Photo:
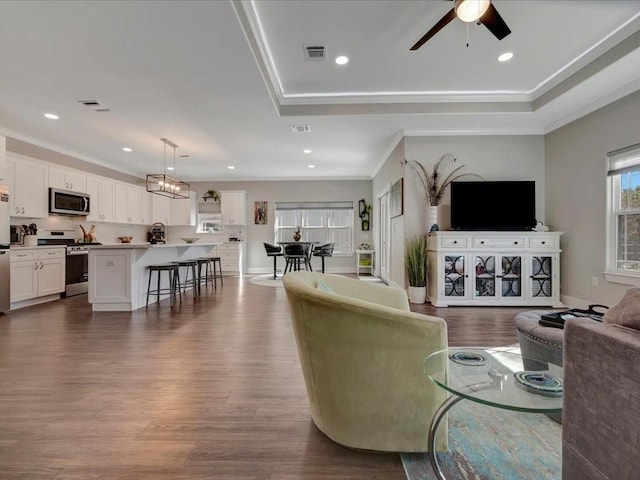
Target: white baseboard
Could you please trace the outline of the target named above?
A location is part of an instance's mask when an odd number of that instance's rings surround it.
[[[573,308],[586,309],[589,305],[594,303],[593,301],[589,301],[577,298],[561,295],[560,300],[567,306]]]

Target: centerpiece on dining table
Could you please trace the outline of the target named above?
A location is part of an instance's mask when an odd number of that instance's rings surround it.
[[[296,230],[293,235],[293,240],[296,242],[300,241],[301,237],[301,233],[299,225],[298,227],[297,225]]]

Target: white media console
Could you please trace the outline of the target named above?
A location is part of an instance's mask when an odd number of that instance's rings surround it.
[[[560,273],[560,237],[563,232],[499,232],[439,231],[428,234],[428,281],[427,292],[429,301],[436,307],[444,307],[456,305],[499,306],[542,306],[561,307],[559,287]]]

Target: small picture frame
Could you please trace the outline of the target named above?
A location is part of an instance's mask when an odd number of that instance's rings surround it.
[[[254,223],[257,225],[268,225],[268,205],[267,201],[255,201],[254,206]]]
[[[389,196],[389,211],[390,217],[395,217],[403,214],[403,178],[400,178],[396,183],[392,184],[390,189]]]

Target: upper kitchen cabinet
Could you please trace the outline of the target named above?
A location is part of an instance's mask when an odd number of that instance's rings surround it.
[[[49,187],[83,193],[87,193],[87,175],[79,171],[57,167],[49,166]]]
[[[90,196],[90,214],[87,218],[87,221],[96,222],[115,222],[115,182],[106,178],[88,175],[86,184],[87,188],[87,192]]]
[[[115,222],[120,223],[143,224],[143,219],[142,209],[143,201],[143,189],[136,186],[120,183],[116,183],[115,190]]]
[[[10,191],[10,202],[11,216],[19,217],[38,218],[48,218],[48,169],[46,165],[40,163],[32,162],[19,155],[12,154],[7,157],[6,170],[6,183],[9,187]]]
[[[170,204],[171,200],[167,197],[161,195],[155,194],[151,194],[151,223],[161,223],[166,226],[170,225],[170,218],[171,208]]]
[[[221,201],[221,205],[222,221],[223,225],[246,225],[246,215],[247,191],[220,191]]]
[[[7,177],[6,179],[7,174],[6,163],[6,138],[0,134],[0,183],[6,183]]]
[[[169,199],[170,209],[170,220],[169,225],[180,226],[196,226],[196,214],[197,196],[195,192],[189,192],[189,199]]]

